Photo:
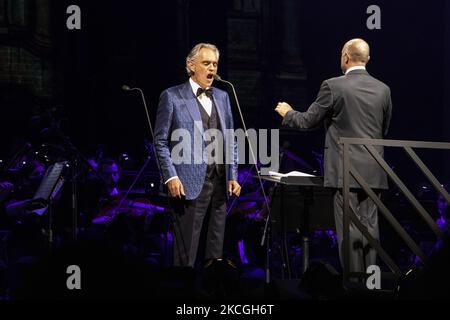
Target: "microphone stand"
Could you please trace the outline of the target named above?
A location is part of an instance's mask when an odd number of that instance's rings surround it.
[[[142,90],[138,87],[132,88],[126,85],[122,85],[122,90],[127,91],[132,91],[134,90],[139,91],[144,107],[146,115],[148,125],[151,136],[151,143],[153,146],[152,150],[155,156],[155,159],[158,170],[160,177],[160,182],[163,183],[163,179],[161,174],[161,170],[157,152],[154,149],[154,135],[153,126],[152,126],[145,97]],[[136,177],[130,186],[126,193],[125,199],[137,181],[144,171],[144,170],[150,161],[150,156],[146,161],[143,166],[138,173]],[[168,240],[167,229],[164,236],[166,259],[168,259],[167,255],[168,249]],[[120,202],[119,207],[120,209],[121,204]]]
[[[135,90],[140,92],[141,98],[143,102],[144,107],[146,114],[148,124],[152,140],[152,144],[154,141],[153,142],[154,137],[153,128],[151,123],[147,106],[146,102],[145,97],[142,90],[141,89],[136,87],[134,88],[130,88],[129,86],[125,85],[123,85],[122,88],[125,91],[131,91]],[[155,159],[157,162],[158,168],[159,166],[158,160],[156,157]]]
[[[263,235],[261,241],[261,246],[265,246],[263,245],[266,244],[266,284],[270,283],[269,257],[269,241],[266,241],[269,226],[269,222],[271,215],[270,207],[268,201],[267,195],[266,195],[260,173],[257,166],[256,157],[255,157],[251,142],[250,142],[246,125],[240,106],[238,98],[234,86],[231,82],[224,80],[217,74],[213,76],[215,80],[226,83],[231,87],[240,117],[247,140],[249,145],[249,149],[252,156],[258,179],[263,195],[267,211],[267,215]]]

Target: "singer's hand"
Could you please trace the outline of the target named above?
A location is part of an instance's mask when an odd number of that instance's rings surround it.
[[[294,109],[287,103],[283,102],[279,102],[276,107],[275,110],[280,116],[284,118],[287,113],[288,112]]]
[[[181,199],[181,196],[185,196],[184,188],[179,178],[175,178],[167,182],[168,192],[169,192],[169,196],[179,198]]]
[[[238,182],[234,180],[230,180],[229,182],[228,180],[228,192],[229,196],[235,195],[233,196],[239,197],[241,189],[241,187]]]

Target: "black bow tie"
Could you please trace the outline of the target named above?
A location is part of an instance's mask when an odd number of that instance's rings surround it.
[[[211,88],[206,89],[200,88],[198,88],[196,95],[198,98],[201,94],[205,93],[205,95],[212,99],[213,92]]]

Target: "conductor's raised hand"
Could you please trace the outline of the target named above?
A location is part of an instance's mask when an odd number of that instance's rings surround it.
[[[287,103],[283,102],[279,102],[276,107],[275,110],[280,116],[284,118],[287,113],[294,109]]]

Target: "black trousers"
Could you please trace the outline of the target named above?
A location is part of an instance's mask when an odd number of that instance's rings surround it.
[[[226,188],[225,177],[214,171],[208,172],[201,192],[197,198],[193,200],[186,200],[172,199],[172,206],[174,210],[173,224],[174,226],[174,265],[194,267],[196,260],[200,237],[205,216],[209,213],[209,221],[205,224],[207,227],[205,250],[205,260],[222,258],[226,216]]]
[[[366,272],[366,268],[371,265],[375,265],[377,260],[376,250],[371,247],[366,239],[352,222],[350,225],[350,251],[349,272]],[[350,206],[354,211],[358,219],[367,229],[370,235],[377,240],[379,240],[378,209],[374,202],[360,189],[351,189],[349,195]],[[343,251],[342,247],[343,243],[343,194],[341,189],[336,189],[334,197],[334,213],[339,246],[339,255],[343,267]],[[378,197],[380,197],[380,190],[374,190]]]

